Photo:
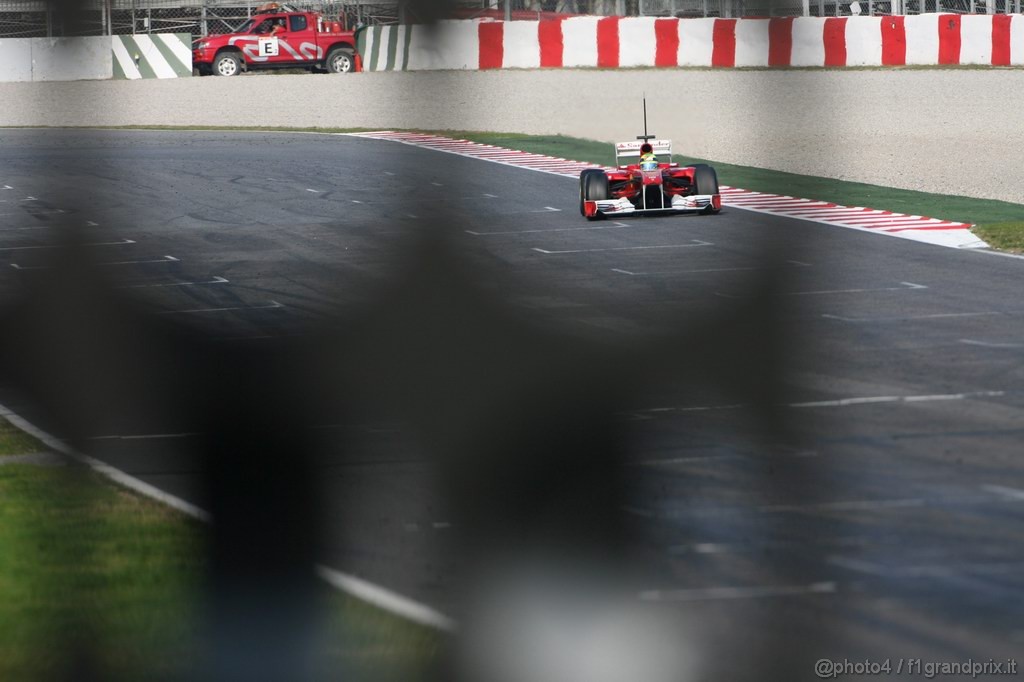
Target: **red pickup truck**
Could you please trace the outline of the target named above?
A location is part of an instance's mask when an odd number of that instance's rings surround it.
[[[315,12],[286,11],[282,8],[264,6],[234,33],[205,36],[193,42],[193,65],[200,75],[236,76],[244,69],[307,68],[312,71],[322,70],[333,73],[347,73],[357,69],[354,32],[342,30],[339,22],[331,22]]]

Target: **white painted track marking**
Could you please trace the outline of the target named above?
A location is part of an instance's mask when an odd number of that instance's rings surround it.
[[[91,437],[86,439],[91,441],[114,440],[122,440],[126,441],[141,440],[176,439],[203,435],[198,432],[182,432],[180,433],[146,434],[130,435],[108,435]]]
[[[342,591],[352,595],[389,612],[403,617],[408,620],[444,631],[452,632],[457,629],[455,621],[434,609],[379,586],[351,575],[345,574],[325,566],[319,565],[316,568],[317,574],[329,584]]]
[[[267,305],[249,306],[225,307],[167,311],[159,313],[163,315],[180,314],[212,313],[233,311],[252,310],[283,309],[284,305],[275,301],[269,301]]]
[[[555,232],[578,231],[597,230],[620,229],[628,226],[620,224],[612,224],[614,225],[583,227],[564,228],[538,229],[511,231],[477,232],[470,230],[465,230],[466,233],[476,236],[501,236]]]
[[[901,282],[899,287],[875,288],[847,289],[843,290],[827,290],[796,292],[790,292],[783,294],[790,296],[813,295],[848,294],[851,293],[867,293],[893,291],[906,291],[927,289],[927,285],[921,285],[908,282]]]
[[[182,499],[167,493],[137,478],[98,460],[78,452],[60,440],[35,426],[5,406],[0,403],[0,416],[4,417],[13,425],[37,439],[51,449],[85,465],[104,476],[125,487],[186,514],[191,517],[208,522],[211,518],[208,512]]]
[[[908,316],[884,317],[876,317],[854,318],[837,315],[827,314],[822,314],[823,318],[853,323],[894,322],[906,322],[922,320],[934,320],[941,319],[1006,315],[1007,313],[996,311],[985,311],[981,312],[947,313],[928,314]]]
[[[74,245],[59,244],[49,245],[38,245],[26,246],[8,247],[0,246],[0,251],[17,251],[32,250],[55,249],[87,247],[92,247],[115,246],[136,244],[135,240],[125,239],[114,242],[105,242],[89,243]]]
[[[876,396],[856,397],[828,400],[787,403],[778,405],[780,407],[795,409],[810,409],[848,407],[886,403],[911,403],[938,402],[1000,397],[1007,396],[1007,391],[986,390],[986,391],[965,392],[948,394],[935,394],[896,396]],[[626,414],[658,414],[715,411],[725,411],[751,408],[752,405],[740,403],[704,406],[675,406],[634,409],[625,411]]]
[[[999,485],[982,485],[981,488],[986,491],[996,494],[1005,500],[1014,501],[1024,501],[1024,490],[1017,489]]]
[[[94,266],[116,266],[142,264],[172,263],[181,261],[177,258],[168,255],[160,259],[148,260],[126,261],[98,263],[90,264]],[[11,263],[11,267],[20,270],[44,270],[51,269],[53,266],[22,266],[15,263]]]
[[[51,449],[85,465],[123,487],[177,510],[191,517],[207,523],[213,519],[210,513],[183,499],[165,492],[141,480],[103,462],[74,450],[62,441],[35,426],[5,406],[0,403],[0,417],[6,418],[10,423],[34,437]],[[430,607],[362,579],[323,565],[317,565],[315,569],[318,576],[330,585],[387,612],[426,626],[453,632],[456,627],[455,621]]]
[[[693,243],[672,245],[644,246],[602,248],[592,249],[566,250],[546,250],[534,246],[532,250],[547,255],[551,255],[604,252],[648,250],[663,249],[690,248],[713,245],[712,243],[699,240],[692,240]]]
[[[650,590],[640,592],[639,597],[642,601],[655,602],[687,602],[717,600],[729,600],[797,596],[835,593],[837,589],[836,582],[819,582],[806,585],[782,586],[717,587],[684,589]]]
[[[890,578],[941,579],[956,578],[965,574],[984,575],[1010,575],[1019,574],[1024,566],[1021,562],[1002,562],[982,563],[978,562],[888,566],[883,564],[839,555],[833,555],[826,558],[827,563],[849,570],[870,575]]]
[[[960,343],[988,348],[999,349],[1017,349],[1024,348],[1024,344],[1018,343],[1004,343],[988,342],[970,339],[959,339]]]
[[[865,397],[795,403],[790,403],[786,407],[799,408],[843,407],[884,403],[914,403],[964,400],[977,398],[1000,397],[1007,395],[1005,391],[977,391],[950,394],[915,395],[907,396],[883,396]]]
[[[215,276],[213,280],[175,283],[153,284],[144,284],[126,285],[115,288],[152,288],[175,287],[211,285],[229,283],[229,280],[219,276]]]

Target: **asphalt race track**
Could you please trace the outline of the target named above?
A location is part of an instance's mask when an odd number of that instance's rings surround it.
[[[1024,650],[1021,597],[1024,592],[1024,466],[1020,458],[1024,419],[1024,309],[1019,292],[1024,260],[950,249],[733,209],[720,214],[585,222],[578,213],[576,184],[569,179],[381,141],[324,135],[205,132],[8,130],[1,133],[0,304],[16,300],[28,278],[45,276],[57,223],[74,228],[95,264],[150,313],[218,338],[252,341],[302,335],[329,318],[360,308],[403,267],[403,253],[423,231],[440,224],[474,263],[491,274],[481,287],[536,325],[590,343],[631,345],[682,324],[698,335],[729,334],[730,326],[702,327],[700,322],[745,311],[744,300],[768,301],[782,328],[786,378],[771,403],[789,426],[785,439],[768,443],[756,436],[751,405],[711,382],[638,394],[621,414],[631,436],[631,500],[620,510],[635,528],[645,601],[662,602],[693,620],[695,641],[727,638],[737,649],[783,644],[807,657],[807,679],[816,658],[1006,659]],[[346,434],[360,446],[322,464],[331,538],[322,561],[448,612],[458,612],[455,567],[444,549],[453,527],[433,483],[432,467],[400,423],[323,424]],[[90,454],[167,491],[204,506],[185,426],[171,423],[145,433],[113,429],[91,434]],[[0,401],[48,429],[60,429],[11,386],[1,386]],[[737,344],[759,358],[769,339],[705,338],[705,345]],[[699,375],[705,359],[696,352],[685,359]]]

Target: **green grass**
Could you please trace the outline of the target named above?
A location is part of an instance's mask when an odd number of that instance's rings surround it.
[[[46,450],[45,446],[37,440],[10,424],[7,420],[0,418],[0,456],[28,454],[40,452]]]
[[[203,534],[195,523],[73,467],[40,467],[14,463],[0,467],[0,595],[0,680],[73,679],[71,672],[81,665],[74,650],[90,651],[100,679],[167,678],[179,672],[181,663],[193,659],[191,634],[196,614]]]
[[[89,653],[97,680],[192,679],[189,666],[200,653],[195,634],[200,623],[209,527],[115,485],[80,466],[46,467],[21,464],[0,465],[0,680],[75,679],[83,660],[75,658],[76,648]],[[446,643],[444,634],[410,623],[323,585],[324,624],[320,660],[332,679],[369,679],[406,682],[426,679],[427,671],[439,660]],[[0,454],[14,454],[41,449],[37,443],[19,434],[0,418]]]
[[[1024,253],[1024,220],[1011,221],[986,224],[977,226],[974,231],[978,236],[994,248],[1011,253]]]

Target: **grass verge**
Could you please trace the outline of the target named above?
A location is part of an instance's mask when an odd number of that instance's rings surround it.
[[[974,231],[979,237],[996,249],[1012,253],[1020,254],[1024,253],[1024,220],[990,223],[977,226]]]
[[[46,451],[46,447],[41,442],[18,429],[4,419],[0,417],[0,456],[29,454]]]
[[[209,529],[203,524],[117,486],[81,467],[0,464],[0,655],[0,680],[98,679],[109,680],[192,679],[194,661],[202,654],[196,632],[200,624]],[[408,681],[424,679],[444,648],[443,634],[412,624],[323,586],[323,649],[317,653],[330,678]],[[0,456],[42,449],[0,417]]]

